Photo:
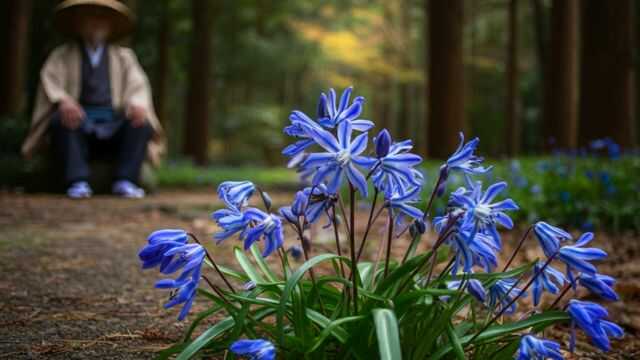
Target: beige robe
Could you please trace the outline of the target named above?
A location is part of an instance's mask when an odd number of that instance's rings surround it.
[[[53,51],[45,63],[40,74],[40,85],[37,92],[29,133],[22,146],[22,154],[29,159],[45,142],[51,114],[56,110],[56,104],[61,100],[66,98],[79,99],[81,88],[81,49],[77,44],[71,43],[60,46]],[[154,110],[149,82],[134,53],[131,49],[115,45],[108,45],[108,50],[112,104],[116,111],[124,111],[128,106],[133,104],[144,107],[147,111],[149,122],[155,133],[148,144],[147,157],[152,164],[158,165],[164,152],[165,146],[163,131]]]

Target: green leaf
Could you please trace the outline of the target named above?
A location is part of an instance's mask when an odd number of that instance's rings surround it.
[[[380,359],[383,360],[402,360],[402,355],[400,344],[398,326],[396,317],[393,311],[389,309],[374,309],[373,313],[378,343]]]
[[[334,335],[337,333],[336,329],[341,329],[340,325],[351,322],[362,320],[368,318],[362,314],[358,316],[354,316],[346,317],[335,320],[328,323],[324,322],[322,325],[324,328],[320,334],[316,339],[314,345],[306,353],[310,353],[316,350],[324,341],[329,335]],[[344,343],[346,339],[341,339],[336,336],[337,339]]]
[[[523,320],[498,325],[494,325],[490,327],[475,338],[472,343],[477,344],[491,342],[500,338],[531,327],[543,328],[556,323],[570,320],[568,313],[561,311],[548,311],[541,314],[535,314]],[[442,348],[432,356],[432,359],[438,359],[442,357],[452,350],[452,346],[449,345]],[[465,347],[475,334],[470,334],[460,339],[460,343]]]
[[[403,281],[405,277],[410,275],[415,269],[423,264],[424,258],[430,256],[431,252],[428,252],[412,258],[400,266],[396,268],[391,272],[388,275],[384,280],[380,282],[376,288],[376,293],[380,294],[384,292],[388,289],[394,286]]]
[[[265,281],[261,274],[256,270],[254,266],[249,259],[241,249],[236,247],[234,251],[237,261],[249,278],[249,279],[253,281],[257,284],[265,283]]]
[[[307,271],[321,262],[328,261],[334,259],[339,259],[344,261],[349,264],[347,260],[334,254],[322,254],[310,259],[300,266],[288,279],[285,287],[281,295],[280,302],[277,313],[276,320],[280,342],[284,342],[284,317],[286,310],[287,304],[299,282]]]
[[[271,269],[260,252],[258,247],[256,243],[251,246],[250,250],[253,256],[256,261],[256,263],[262,272],[267,278],[270,282],[277,282],[278,280],[275,274]]]
[[[233,318],[229,317],[221,321],[204,332],[197,338],[186,347],[180,354],[176,360],[185,360],[189,359],[194,356],[197,352],[205,346],[212,340],[219,335],[230,329],[234,326],[234,322]]]
[[[457,333],[455,331],[451,322],[449,322],[446,327],[447,336],[452,346],[457,359],[460,360],[464,360],[465,356],[463,348]]]

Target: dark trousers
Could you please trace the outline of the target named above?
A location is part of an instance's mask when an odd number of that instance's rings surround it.
[[[116,162],[114,180],[128,180],[134,183],[138,181],[140,170],[146,154],[147,144],[152,135],[152,127],[147,123],[143,126],[136,128],[131,125],[130,121],[125,120],[116,132],[109,139],[98,139],[95,135],[86,133],[80,128],[72,130],[63,126],[58,113],[56,111],[51,120],[50,130],[57,160],[62,164],[65,181],[69,184],[78,181],[88,181],[90,174],[89,159],[98,159]]]

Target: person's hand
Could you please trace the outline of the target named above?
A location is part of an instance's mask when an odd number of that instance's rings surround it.
[[[78,103],[71,99],[60,100],[58,110],[60,114],[62,125],[69,129],[73,130],[78,128],[82,122],[85,117],[85,114],[82,108]]]
[[[146,121],[147,117],[147,113],[144,107],[137,105],[128,105],[125,115],[130,120],[133,127],[139,127],[144,125]]]

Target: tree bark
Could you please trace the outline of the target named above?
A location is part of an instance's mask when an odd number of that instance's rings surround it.
[[[25,91],[26,87],[25,78],[25,71],[27,64],[27,56],[29,40],[29,25],[30,21],[32,4],[31,0],[6,0],[2,6],[3,13],[0,17],[4,18],[3,24],[4,28],[2,32],[4,48],[4,52],[0,59],[0,116],[5,115],[16,115],[24,108]]]
[[[571,149],[576,147],[577,143],[577,57],[578,48],[577,38],[578,16],[578,0],[554,0],[551,9],[551,18],[549,72],[548,85],[546,89],[548,96],[548,120],[544,130],[546,139],[554,139],[553,145],[557,148],[564,149]]]
[[[538,89],[539,107],[538,122],[541,130],[542,142],[541,150],[547,150],[552,146],[547,136],[547,131],[545,130],[549,125],[549,118],[548,114],[549,104],[549,94],[547,90],[548,86],[549,76],[548,72],[549,70],[547,52],[547,40],[544,9],[541,0],[531,0],[531,5],[533,12],[533,22],[535,34],[536,46],[536,52],[539,72],[539,84]]]
[[[160,24],[157,41],[158,53],[158,58],[156,68],[156,79],[154,89],[154,101],[158,117],[162,125],[166,128],[168,114],[166,101],[168,80],[170,69],[170,65],[169,48],[171,32],[171,26],[169,10],[169,0],[161,0],[161,15]]]
[[[453,152],[458,145],[458,132],[465,130],[464,94],[463,37],[463,13],[464,5],[463,0],[429,0],[427,5],[429,20],[429,57],[428,76],[430,87],[428,103],[429,107],[428,128],[428,155],[437,158],[445,158]]]
[[[610,137],[624,148],[635,144],[634,130],[633,91],[632,19],[633,12],[631,0],[602,1],[598,0],[584,0],[580,2],[582,6],[581,37],[582,35],[580,82],[580,111],[579,140],[581,145],[586,145],[592,140],[605,137]]]
[[[507,54],[506,75],[507,79],[506,104],[506,122],[505,127],[506,133],[507,155],[514,156],[520,152],[521,142],[521,135],[522,129],[519,114],[518,75],[518,0],[510,0],[508,8],[508,35]]]
[[[193,25],[191,43],[189,75],[186,103],[186,119],[183,143],[185,155],[190,156],[197,165],[204,165],[207,161],[209,112],[208,107],[210,87],[211,53],[212,34],[211,29],[211,16],[212,4],[211,0],[192,0],[192,15]]]
[[[411,108],[412,85],[408,79],[401,77],[399,84],[399,95],[400,99],[398,111],[398,137],[402,139],[409,139],[414,138],[413,133],[414,125]],[[400,65],[403,73],[410,71],[412,66],[411,57],[412,52],[411,49],[411,30],[410,7],[411,5],[409,0],[402,0],[399,2],[400,10],[399,8],[400,32],[403,43],[400,49]]]

